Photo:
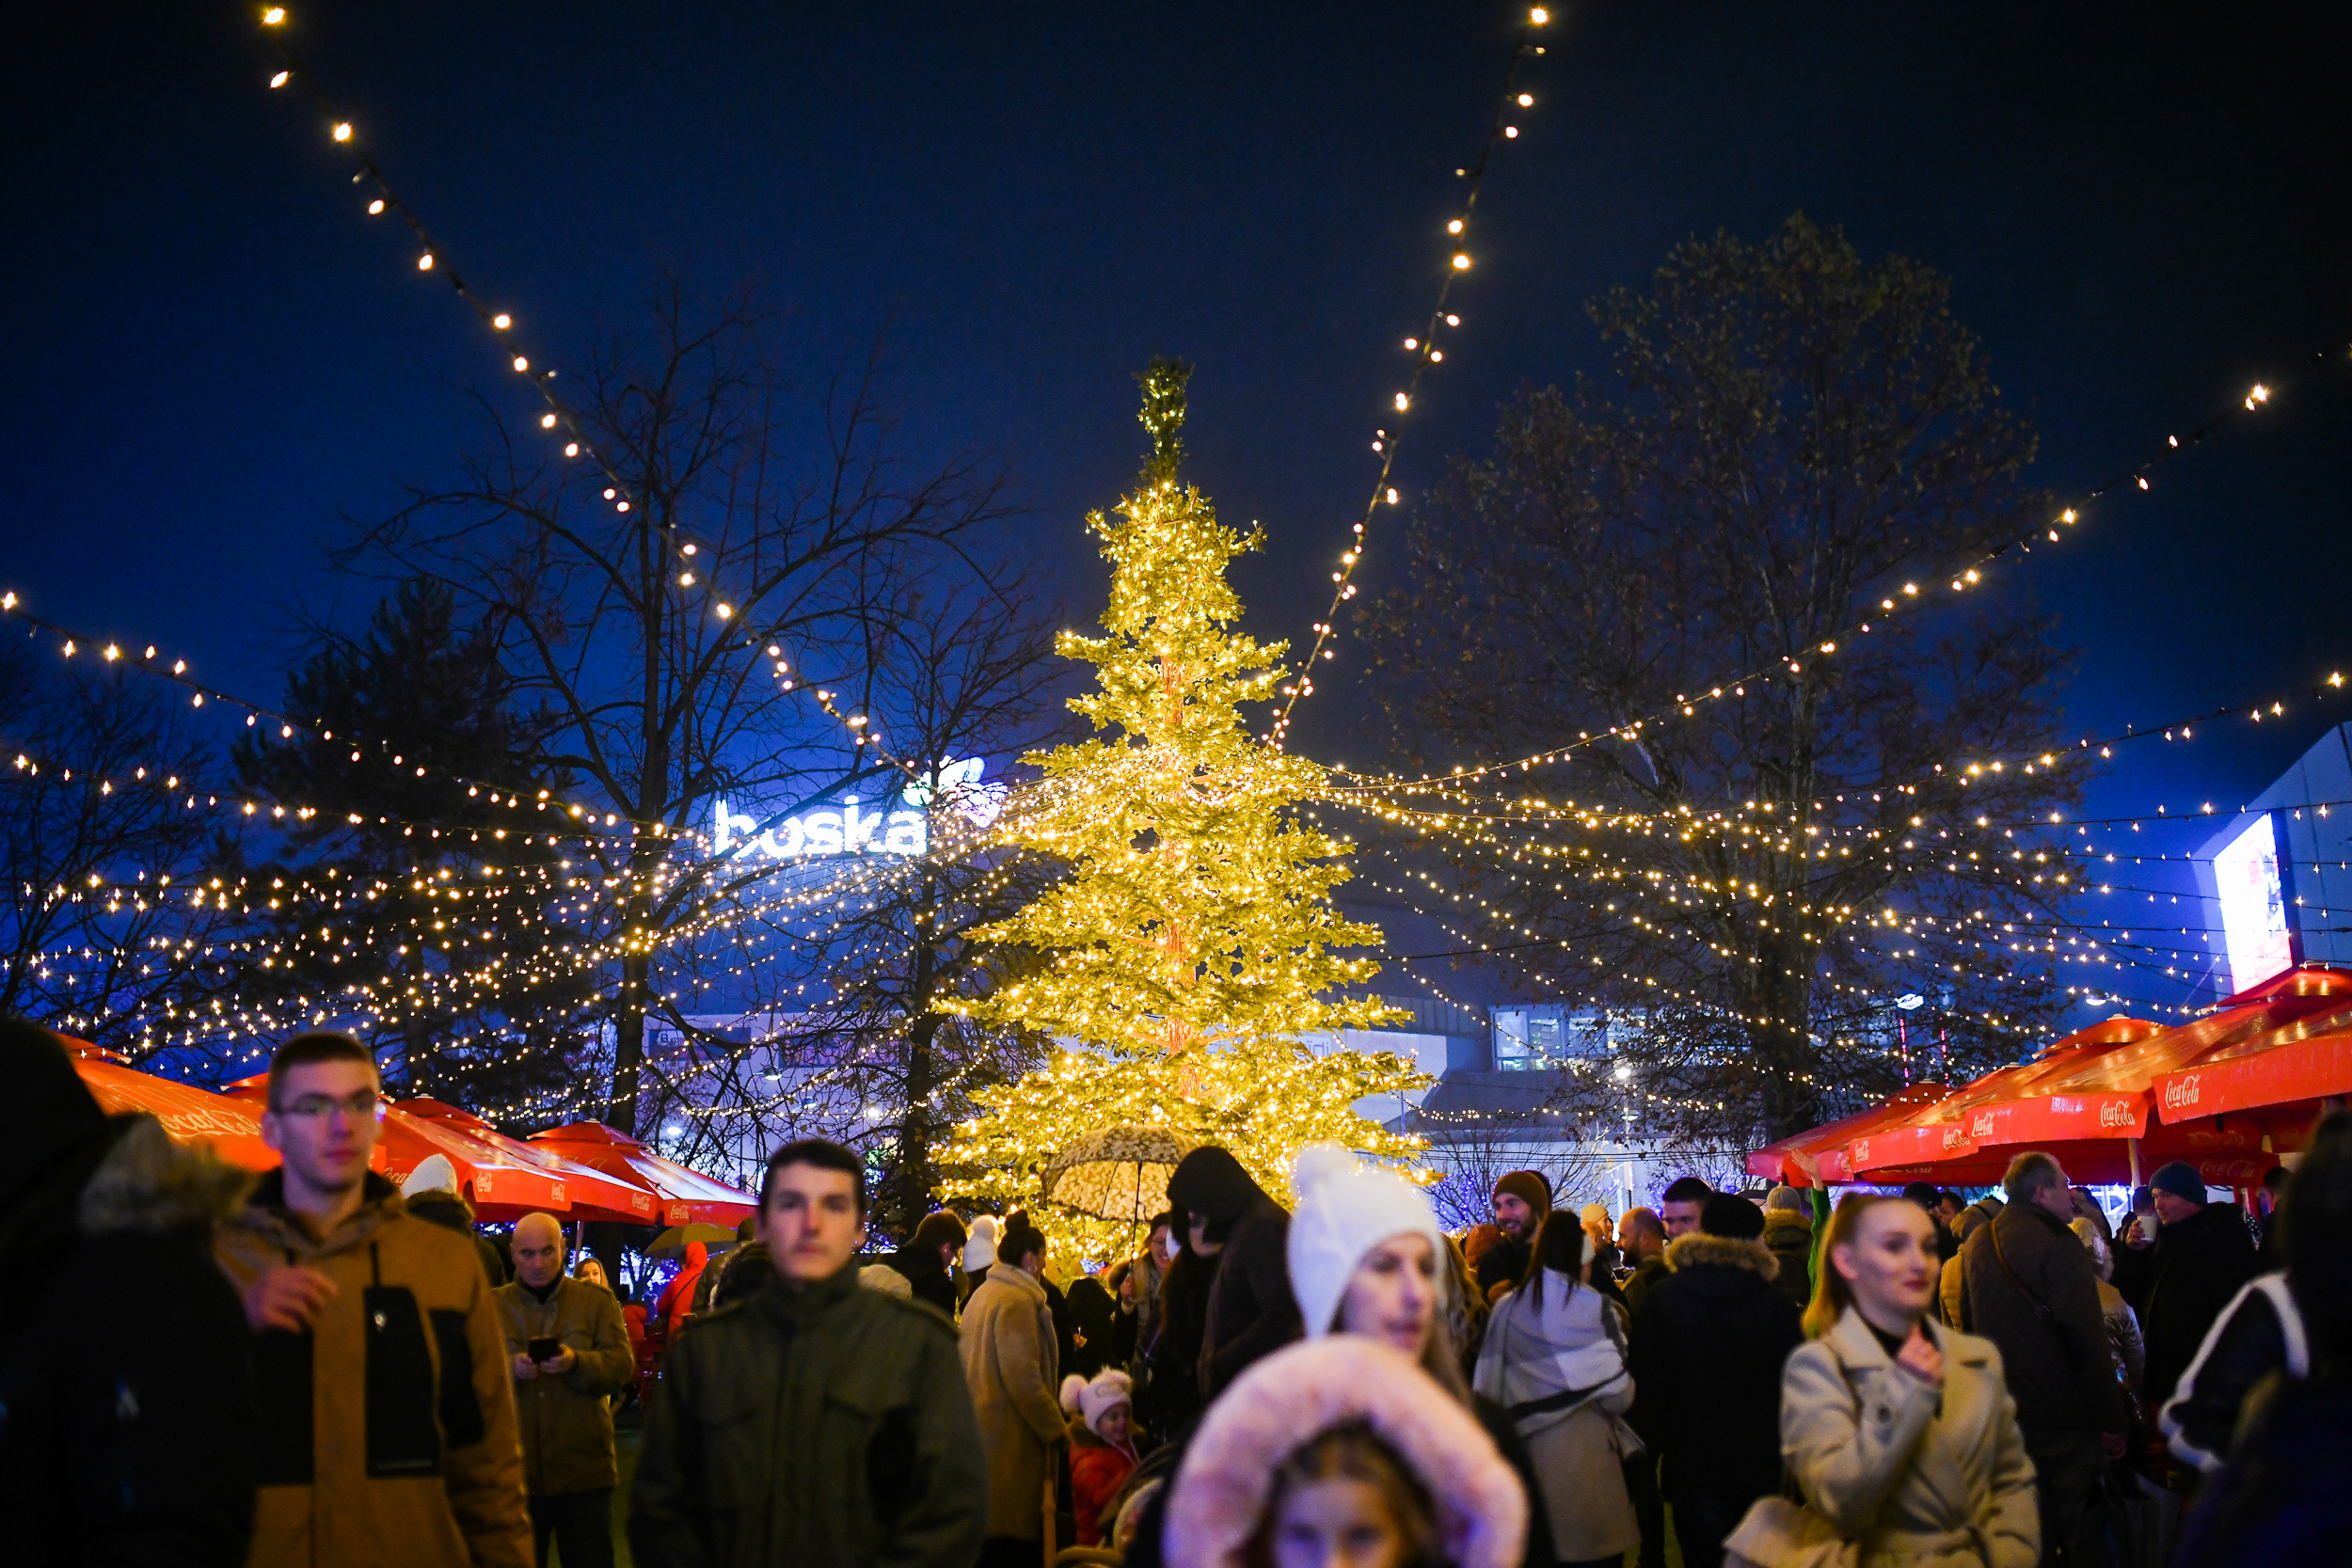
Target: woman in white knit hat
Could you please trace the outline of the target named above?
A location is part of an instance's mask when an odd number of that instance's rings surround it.
[[[1596,1242],[1579,1219],[1556,1211],[1542,1224],[1524,1280],[1495,1303],[1475,1373],[1474,1389],[1503,1407],[1525,1444],[1560,1563],[1615,1563],[1641,1537],[1622,1475],[1624,1457],[1637,1443],[1622,1418],[1633,1398],[1623,1309],[1589,1283]]]
[[[1472,1392],[1463,1377],[1461,1354],[1448,1328],[1446,1241],[1424,1191],[1390,1170],[1366,1168],[1343,1149],[1318,1145],[1300,1151],[1293,1178],[1297,1199],[1286,1241],[1290,1279],[1309,1338],[1342,1333],[1380,1339],[1415,1360],[1478,1419],[1529,1493],[1529,1523],[1523,1561],[1534,1568],[1549,1568],[1555,1561],[1554,1540],[1525,1447],[1502,1407]]]

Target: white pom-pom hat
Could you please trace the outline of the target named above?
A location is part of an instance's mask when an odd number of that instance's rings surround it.
[[[968,1274],[992,1267],[997,1261],[996,1253],[999,1238],[999,1222],[994,1216],[983,1214],[972,1220],[962,1256],[962,1264]]]
[[[1440,1264],[1439,1280],[1447,1277],[1442,1266],[1445,1239],[1427,1197],[1421,1189],[1391,1171],[1364,1167],[1353,1155],[1336,1146],[1315,1145],[1300,1150],[1292,1180],[1297,1202],[1289,1226],[1286,1248],[1289,1275],[1309,1338],[1329,1334],[1351,1275],[1367,1254],[1391,1239],[1408,1234],[1426,1237]]]
[[[1065,1378],[1060,1390],[1060,1402],[1064,1409],[1080,1415],[1089,1429],[1100,1434],[1099,1418],[1113,1408],[1132,1407],[1133,1385],[1129,1374],[1116,1369],[1104,1369],[1091,1382],[1073,1372]]]

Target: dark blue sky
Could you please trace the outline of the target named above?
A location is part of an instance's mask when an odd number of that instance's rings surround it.
[[[635,312],[658,270],[677,265],[713,292],[754,281],[789,316],[814,367],[882,335],[911,450],[990,451],[1011,472],[1073,613],[1091,615],[1103,583],[1078,526],[1137,466],[1131,373],[1152,352],[1192,358],[1194,472],[1232,520],[1262,519],[1271,545],[1240,574],[1261,636],[1301,633],[1371,478],[1368,450],[1446,253],[1440,231],[1490,107],[1518,11],[1502,6],[886,7],[318,4],[294,6],[294,40],[474,287],[515,310],[536,355],[560,366]],[[1676,241],[1723,226],[1756,238],[1795,209],[1843,227],[1868,256],[1900,249],[1952,276],[1957,313],[1985,338],[1998,381],[2040,423],[2042,482],[2062,491],[2114,472],[2325,342],[2337,354],[2250,423],[2165,469],[2153,495],[2095,513],[2078,543],[1996,578],[1997,592],[2034,594],[2084,651],[2069,717],[2092,733],[2307,682],[2352,660],[2339,567],[2352,467],[2352,201],[2334,47],[2315,7],[1569,5],[1525,83],[1539,99],[1489,180],[1458,345],[1424,394],[1400,479],[1424,484],[1448,451],[1479,448],[1500,397],[1597,362],[1584,298],[1643,278]],[[7,494],[0,498],[0,579],[58,620],[172,647],[218,683],[269,697],[280,688],[288,603],[369,597],[324,572],[321,544],[445,467],[473,425],[477,391],[518,407],[492,347],[390,225],[362,218],[342,158],[302,100],[263,88],[272,65],[244,6],[87,5],[17,18],[7,60]],[[2104,811],[2253,794],[2331,719],[2315,711],[2127,760],[2094,797]],[[1346,759],[1336,701],[1303,729],[1308,751]]]

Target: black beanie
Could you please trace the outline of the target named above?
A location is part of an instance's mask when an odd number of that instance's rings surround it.
[[[1755,1204],[1740,1196],[1727,1194],[1717,1194],[1707,1200],[1700,1216],[1700,1228],[1705,1234],[1740,1241],[1748,1241],[1761,1238],[1764,1228],[1764,1216]]]

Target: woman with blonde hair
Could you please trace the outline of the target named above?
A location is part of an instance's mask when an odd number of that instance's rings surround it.
[[[1931,1220],[1917,1205],[1891,1196],[1855,1193],[1841,1200],[1824,1235],[1815,1291],[1804,1321],[1809,1341],[1791,1354],[1784,1370],[1781,1428],[1784,1460],[1813,1517],[1806,1520],[1776,1497],[1759,1502],[1726,1544],[1738,1557],[1763,1565],[1802,1560],[1808,1534],[1816,1550],[1832,1535],[1853,1544],[1859,1568],[2033,1568],[2040,1555],[2040,1527],[2032,1474],[1996,1349],[1990,1341],[1943,1326],[1931,1312],[1940,1270]]]

